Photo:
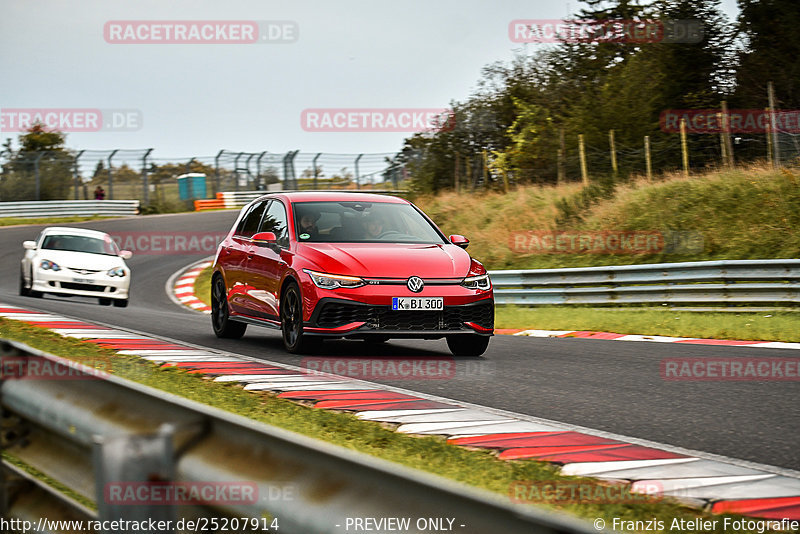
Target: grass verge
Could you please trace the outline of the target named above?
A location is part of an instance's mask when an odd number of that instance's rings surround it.
[[[114,351],[73,339],[68,339],[38,327],[0,318],[0,337],[20,341],[32,347],[90,365],[100,366],[115,375],[256,420],[364,453],[452,479],[467,484],[552,509],[558,509],[586,519],[603,518],[610,523],[615,518],[630,521],[660,520],[668,528],[675,520],[712,519],[720,517],[684,507],[667,499],[660,499],[620,492],[618,487],[602,484],[592,479],[560,476],[556,467],[548,463],[529,460],[519,461],[501,461],[490,451],[468,449],[448,444],[444,438],[431,436],[417,437],[392,432],[391,425],[359,420],[353,414],[315,409],[303,404],[282,399],[271,393],[246,391],[239,385],[213,382],[174,367],[161,368],[138,357],[119,355]],[[558,500],[541,490],[543,482],[565,488],[583,488],[582,499]],[[726,532],[718,521],[719,529],[709,529],[702,532]]]
[[[206,305],[211,306],[211,293],[210,288],[211,282],[211,278],[213,271],[213,266],[209,266],[202,271],[196,279],[193,288],[196,297]]]
[[[22,218],[18,217],[12,218],[0,218],[0,227],[6,226],[25,225],[35,225],[44,224],[51,225],[61,223],[65,223],[82,222],[109,219],[114,217],[92,216],[71,216],[67,217],[33,218]]]
[[[603,331],[624,334],[633,334],[722,339],[772,341],[800,342],[800,312],[792,311],[757,312],[699,312],[679,310],[638,308],[622,309],[617,308],[547,307],[498,306],[496,310],[496,328],[510,328],[556,330],[582,330]]]

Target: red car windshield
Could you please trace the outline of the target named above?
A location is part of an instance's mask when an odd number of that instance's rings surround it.
[[[298,202],[293,204],[295,230],[299,242],[363,243],[406,243],[441,244],[446,242],[440,233],[412,205],[401,203],[345,201],[326,201],[322,202]]]

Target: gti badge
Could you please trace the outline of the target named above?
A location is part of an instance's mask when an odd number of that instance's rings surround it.
[[[420,278],[416,276],[413,276],[408,279],[407,283],[407,287],[413,292],[418,293],[423,289],[424,285],[424,281]]]

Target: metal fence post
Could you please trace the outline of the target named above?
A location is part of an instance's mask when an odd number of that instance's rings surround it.
[[[108,176],[109,182],[108,186],[109,190],[108,191],[108,199],[111,200],[113,199],[113,176],[112,159],[114,155],[118,152],[118,149],[114,149],[111,153],[108,158],[108,163],[109,167],[108,172]]]
[[[34,161],[35,181],[35,191],[36,201],[41,200],[40,196],[41,182],[39,163],[41,159],[45,153],[44,151],[40,151]]]
[[[256,180],[256,189],[261,191],[261,161],[263,157],[267,154],[267,151],[262,151],[259,155],[256,162],[257,169]]]
[[[215,194],[220,191],[220,178],[219,163],[219,159],[224,152],[224,149],[219,151],[215,158]]]
[[[360,189],[360,183],[359,164],[359,160],[362,158],[363,154],[360,154],[356,157],[355,162],[355,171],[356,185],[357,189]]]
[[[129,435],[96,437],[92,453],[92,461],[95,475],[97,508],[100,521],[171,521],[170,528],[165,532],[174,532],[174,527],[177,516],[175,506],[164,499],[155,499],[157,489],[168,489],[175,477],[175,467],[173,445],[174,428],[168,424],[164,424],[155,435]],[[140,495],[151,496],[139,503]],[[143,487],[148,488],[144,492],[136,491]],[[125,496],[134,496],[133,503]],[[123,529],[110,532],[125,532]]]
[[[143,201],[145,205],[149,205],[149,185],[148,178],[147,159],[153,150],[152,148],[147,150],[142,159],[142,170],[143,192]]]
[[[318,189],[318,174],[317,161],[321,154],[322,153],[317,153],[313,159],[312,163],[313,177],[313,185],[314,189]]]
[[[235,179],[234,187],[234,191],[239,191],[239,158],[245,153],[241,152],[237,154],[237,155],[234,161],[234,181]]]
[[[73,185],[74,189],[74,199],[79,201],[79,183],[80,179],[79,166],[79,160],[85,151],[86,150],[80,150],[76,156],[74,160],[73,167],[73,173],[74,181]]]

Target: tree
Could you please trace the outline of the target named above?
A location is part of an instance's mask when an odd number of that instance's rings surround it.
[[[800,34],[797,30],[800,25],[800,4],[795,0],[738,0],[740,11],[737,28],[744,43],[738,54],[739,64],[736,75],[735,104],[740,107],[761,109],[767,106],[767,82],[773,81],[777,100],[783,109],[797,109],[800,104],[800,63],[797,58],[800,57]]]
[[[3,166],[0,178],[0,197],[3,201],[26,200],[59,200],[68,198],[73,179],[72,171],[75,163],[75,156],[64,147],[66,137],[62,132],[47,130],[41,123],[35,123],[23,134],[18,137],[19,150],[14,150],[9,139],[3,146],[9,160]]]

